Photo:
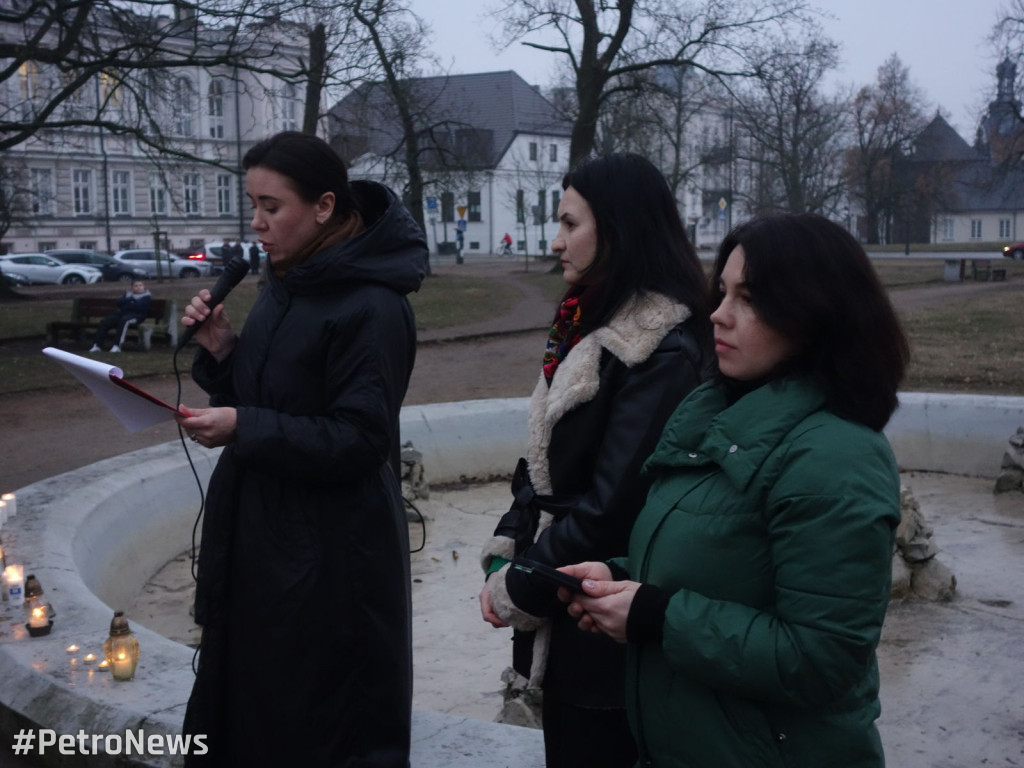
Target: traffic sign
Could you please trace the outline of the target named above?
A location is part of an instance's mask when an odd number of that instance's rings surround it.
[[[428,196],[426,199],[426,207],[428,211],[438,211],[438,198],[435,196]]]
[[[465,232],[467,228],[467,221],[461,217],[457,222],[457,230],[461,232]]]

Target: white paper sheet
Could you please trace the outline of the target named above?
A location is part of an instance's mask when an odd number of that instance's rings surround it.
[[[136,432],[152,425],[172,419],[177,408],[164,402],[124,380],[123,373],[120,368],[54,348],[48,347],[41,351],[63,367],[90,390],[122,423],[131,432]]]

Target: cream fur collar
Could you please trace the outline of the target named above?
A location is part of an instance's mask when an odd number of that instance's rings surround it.
[[[528,415],[528,445],[527,454],[531,480],[537,493],[552,494],[547,452],[553,428],[567,412],[595,398],[599,385],[599,373],[602,350],[606,349],[629,368],[647,360],[671,329],[688,318],[692,312],[686,306],[659,293],[642,293],[635,296],[620,309],[609,323],[584,336],[560,363],[549,387],[541,373],[530,401]]]

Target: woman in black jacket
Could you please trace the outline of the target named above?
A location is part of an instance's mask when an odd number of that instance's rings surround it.
[[[211,396],[209,409],[192,409],[177,420],[193,440],[206,447],[225,446],[210,483],[199,558],[195,617],[204,628],[197,675],[185,717],[185,734],[206,734],[207,756],[190,759],[215,765],[343,765],[406,768],[409,764],[411,705],[411,642],[407,523],[391,461],[397,452],[398,418],[415,356],[415,324],[406,295],[421,285],[427,252],[423,235],[402,203],[385,187],[369,182],[348,182],[344,165],[326,143],[307,134],[286,132],[255,145],[245,156],[246,192],[253,206],[252,225],[269,257],[266,282],[239,336],[234,333],[221,304],[210,312],[202,290],[186,310],[185,325],[201,322],[193,377]]]
[[[638,155],[618,154],[590,160],[565,176],[559,209],[560,228],[551,248],[559,254],[568,288],[551,328],[541,374],[529,406],[528,476],[522,462],[512,486],[517,499],[484,547],[483,564],[488,577],[480,598],[483,619],[496,627],[514,626],[514,668],[543,690],[543,721],[547,766],[627,767],[635,762],[636,753],[623,706],[625,653],[608,639],[579,632],[556,597],[555,588],[509,565],[516,554],[556,567],[576,562],[581,553],[624,554],[634,518],[644,502],[648,486],[639,469],[655,445],[665,421],[683,397],[699,383],[711,356],[706,281],[695,251],[686,236],[672,193],[658,169]]]

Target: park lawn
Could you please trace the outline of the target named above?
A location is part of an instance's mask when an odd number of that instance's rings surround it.
[[[903,318],[911,342],[913,358],[904,389],[908,391],[938,391],[989,394],[1024,395],[1024,342],[1020,337],[1023,288],[972,299],[934,302],[926,309],[908,313]],[[517,290],[503,283],[480,277],[447,274],[428,278],[419,292],[410,296],[420,331],[463,325],[508,311],[519,298]],[[70,316],[72,299],[58,290],[45,292],[50,298],[17,299],[0,303],[0,343],[14,339],[42,339],[47,321]],[[0,354],[0,395],[43,389],[57,389],[77,386],[60,368],[38,353],[38,348],[27,343],[25,353]],[[927,286],[941,293],[944,287],[942,259],[899,260],[877,259],[874,263],[881,280],[891,290]],[[191,362],[191,351],[175,356],[172,349],[156,345],[150,353],[131,355],[132,380],[188,369]],[[256,295],[255,281],[246,281],[229,295],[224,305],[235,326],[240,327]],[[176,300],[180,309],[194,294],[198,283],[188,280],[154,283],[150,286],[156,296]],[[559,274],[550,272],[550,265],[526,278],[542,288],[554,306],[566,287]],[[124,288],[115,284],[99,284],[75,289],[97,295],[119,296]],[[1010,281],[1024,281],[1024,263],[1000,259],[997,264],[1007,267]],[[117,362],[117,356],[99,358]]]

